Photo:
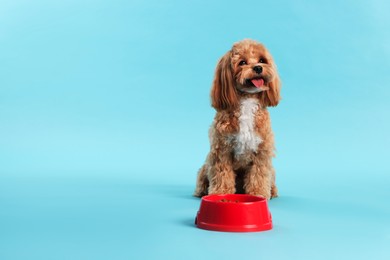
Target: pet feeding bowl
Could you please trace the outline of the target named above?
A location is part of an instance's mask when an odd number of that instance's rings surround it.
[[[225,194],[223,195],[209,195],[202,198],[200,206],[195,222],[198,228],[217,231],[236,232],[246,232],[263,231],[272,229],[272,219],[271,214],[268,208],[267,200],[264,197],[241,194]]]

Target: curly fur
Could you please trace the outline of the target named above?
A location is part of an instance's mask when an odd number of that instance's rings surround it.
[[[212,105],[217,111],[209,132],[210,144],[210,150],[205,163],[199,171],[194,196],[200,197],[207,194],[243,193],[263,196],[268,199],[278,196],[275,180],[275,172],[271,162],[274,155],[274,141],[269,112],[266,107],[278,105],[280,98],[280,80],[272,56],[262,44],[255,41],[246,39],[233,45],[232,49],[225,54],[218,63],[211,92]]]

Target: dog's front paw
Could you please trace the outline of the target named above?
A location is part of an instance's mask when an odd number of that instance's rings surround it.
[[[268,200],[269,200],[273,197],[271,197],[271,192],[262,191],[256,190],[248,190],[250,191],[246,191],[246,194],[257,196],[261,196],[267,199]]]

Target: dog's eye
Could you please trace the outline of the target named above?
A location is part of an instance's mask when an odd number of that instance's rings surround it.
[[[266,63],[266,60],[264,58],[260,58],[259,63]]]
[[[240,66],[247,65],[246,61],[242,60],[239,62],[239,64]]]

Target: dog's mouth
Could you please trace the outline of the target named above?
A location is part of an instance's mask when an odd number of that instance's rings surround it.
[[[267,90],[268,88],[268,87],[264,85],[267,83],[266,79],[263,77],[257,77],[250,79],[246,79],[245,81],[245,85],[248,87],[250,87],[262,90]]]

